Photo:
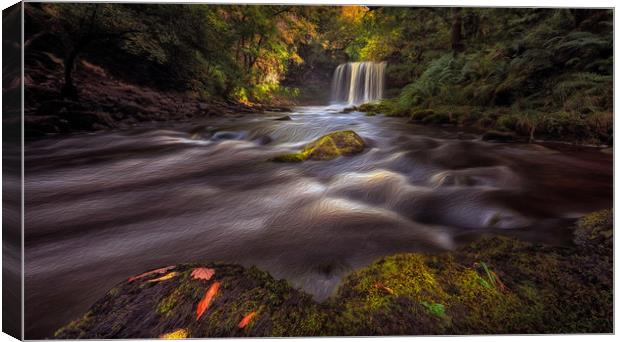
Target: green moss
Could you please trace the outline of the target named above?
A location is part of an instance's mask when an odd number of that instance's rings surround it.
[[[168,295],[162,298],[159,302],[156,308],[156,312],[166,316],[170,316],[173,312],[173,310],[179,301],[183,301],[184,296],[195,291],[195,283],[193,286],[191,279],[188,274],[184,274],[179,280],[177,287]]]
[[[611,250],[613,243],[613,213],[611,209],[607,209],[592,213],[581,218],[578,222],[575,230],[574,241],[577,245],[590,250],[594,249]]]
[[[362,138],[353,131],[349,130],[343,130],[330,133],[321,137],[304,147],[300,152],[281,155],[271,159],[277,162],[299,162],[307,160],[328,160],[333,159],[339,156],[348,156],[362,152],[365,148],[365,144]]]
[[[365,112],[367,116],[372,116],[383,113],[389,111],[389,107],[390,107],[386,99],[382,101],[367,103],[362,104],[354,108],[356,109],[356,110],[361,112]]]
[[[421,302],[421,303],[431,314],[441,318],[445,317],[445,307],[444,305],[439,303],[435,303]]]
[[[111,289],[108,293],[108,295],[113,296],[117,296],[120,292],[119,288],[115,287]]]
[[[92,321],[93,317],[92,311],[88,311],[88,312],[78,319],[74,320],[70,322],[66,325],[62,327],[54,333],[54,338],[62,338],[65,336],[71,336],[76,339],[84,338],[87,334],[86,330]]]
[[[298,153],[291,153],[280,155],[272,159],[273,161],[278,162],[301,162],[304,160],[305,156],[300,152]]]

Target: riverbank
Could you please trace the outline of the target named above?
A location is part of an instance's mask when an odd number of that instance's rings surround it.
[[[265,111],[286,112],[288,107],[259,104],[248,104],[222,99],[203,99],[186,92],[175,92],[158,90],[150,87],[127,83],[108,74],[104,69],[85,60],[80,61],[74,73],[75,82],[79,85],[79,98],[73,99],[60,97],[60,91],[62,84],[62,60],[50,53],[39,53],[30,57],[37,60],[28,64],[26,70],[25,95],[27,99],[24,110],[25,135],[28,140],[44,136],[125,128],[149,122],[182,122],[209,117],[235,115],[246,113],[261,113]],[[5,119],[5,124],[20,124],[17,116],[14,120]]]
[[[613,222],[611,210],[604,210],[582,217],[573,228],[573,246],[560,247],[524,242],[515,238],[486,236],[456,251],[437,254],[409,253],[389,256],[351,274],[343,280],[334,296],[320,304],[303,292],[292,288],[286,281],[273,279],[270,275],[257,269],[217,263],[175,265],[148,272],[124,281],[112,289],[81,317],[58,330],[54,338],[166,338],[241,336],[399,335],[534,333],[610,333],[613,329],[613,270],[612,266]]]
[[[584,117],[563,112],[544,113],[535,111],[517,112],[505,107],[446,106],[432,106],[427,108],[415,107],[404,110],[397,105],[395,99],[388,99],[374,103],[367,103],[357,106],[346,108],[345,112],[356,111],[363,112],[370,116],[381,114],[389,116],[407,117],[413,123],[427,125],[460,127],[474,133],[482,135],[483,140],[531,142],[539,140],[545,140],[565,142],[574,144],[606,147],[613,145],[613,115],[610,111]]]

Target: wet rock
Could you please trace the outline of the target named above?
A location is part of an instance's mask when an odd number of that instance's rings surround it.
[[[492,130],[483,134],[482,139],[483,141],[502,142],[513,142],[517,140],[517,136],[514,133],[497,131]]]
[[[422,124],[436,124],[440,125],[449,124],[451,123],[451,119],[449,115],[444,113],[436,113],[428,115],[421,119]]]
[[[303,151],[281,155],[274,158],[273,161],[280,162],[299,162],[307,160],[330,160],[340,156],[348,156],[357,154],[363,151],[365,147],[365,142],[358,134],[350,130],[333,132],[323,136],[304,147]]]
[[[265,111],[274,112],[291,112],[291,108],[282,106],[273,106],[259,105],[258,108],[259,112],[261,110]]]
[[[284,116],[274,119],[276,121],[288,121],[292,120],[290,116],[286,115],[287,116]]]
[[[486,237],[456,251],[437,255],[426,255],[418,253],[399,254],[384,258],[348,276],[339,287],[338,293],[330,302],[337,314],[332,320],[341,335],[462,334],[611,332],[613,326],[612,269],[611,254],[600,253],[586,256],[575,250],[529,243],[506,237]]]
[[[435,113],[433,110],[429,109],[421,109],[414,111],[411,113],[410,120],[414,122],[420,122],[427,117],[430,116],[434,115]]]
[[[186,337],[249,336],[311,336],[320,334],[327,313],[319,312],[319,305],[308,295],[292,288],[286,281],[273,279],[270,275],[257,269],[225,264],[185,264],[146,273],[132,281],[125,280],[113,288],[81,317],[62,327],[54,334],[54,338],[67,339],[96,338],[155,338],[183,330]],[[215,282],[220,283],[218,292],[200,318],[196,320],[196,306]],[[196,279],[192,277],[193,270],[201,267],[212,269],[215,274],[208,280]],[[254,311],[258,312],[245,328],[239,328],[239,323],[245,316]]]
[[[613,243],[613,215],[612,210],[608,209],[589,214],[583,217],[578,222],[574,234],[574,240],[575,244],[585,249],[592,250],[611,250]]]
[[[244,132],[224,131],[220,131],[213,134],[212,139],[213,140],[242,140],[246,137]]]
[[[273,140],[270,136],[266,135],[264,136],[260,136],[253,141],[260,145],[265,145],[271,143]]]

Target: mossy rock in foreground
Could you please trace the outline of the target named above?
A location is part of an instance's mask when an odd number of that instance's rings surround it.
[[[340,156],[347,156],[360,153],[364,150],[365,146],[364,140],[358,134],[351,130],[344,130],[330,133],[319,138],[306,146],[299,152],[286,154],[275,157],[272,161],[281,162],[299,162],[307,160],[330,160]]]
[[[578,243],[586,237],[588,242],[569,247],[554,247],[529,243],[506,237],[486,237],[456,251],[437,255],[427,255],[416,253],[399,254],[385,258],[348,276],[339,287],[337,295],[330,301],[336,316],[329,322],[340,335],[449,334],[550,333],[609,333],[613,331],[613,255],[611,245],[607,239],[611,229],[612,213],[610,209],[585,216],[579,221],[575,233]]]
[[[254,268],[247,269],[233,265],[181,265],[165,272],[175,272],[176,276],[165,281],[151,282],[163,274],[154,274],[132,282],[122,282],[93,306],[85,316],[60,329],[54,338],[124,338],[169,336],[195,337],[242,336],[344,336],[440,334],[559,333],[611,333],[613,328],[613,255],[611,245],[606,240],[612,220],[611,209],[589,215],[580,220],[575,231],[576,246],[556,247],[530,243],[507,237],[485,237],[455,251],[438,254],[406,253],[387,257],[351,274],[343,280],[336,294],[325,303],[315,303],[310,296],[292,288],[284,281],[276,281],[267,274]],[[222,283],[219,292],[200,320],[196,320],[196,306],[210,285],[216,281]],[[215,269],[214,277],[208,281],[191,279],[191,272],[196,267],[207,267]],[[258,313],[246,328],[239,328],[238,324],[244,316],[253,311]]]
[[[325,314],[309,296],[292,288],[284,280],[275,280],[268,274],[255,268],[244,268],[238,265],[216,264],[187,264],[175,266],[165,273],[153,274],[131,281],[125,281],[119,284],[93,305],[83,317],[72,322],[57,331],[53,338],[67,339],[88,338],[130,338],[189,337],[252,336],[311,336],[319,334]],[[216,282],[220,283],[219,291],[200,319],[196,319],[197,306],[207,291]],[[199,266],[215,270],[213,277],[209,281],[193,279],[190,273]],[[257,312],[246,328],[239,328],[240,321],[251,312]],[[153,281],[172,272],[174,277],[161,281]]]

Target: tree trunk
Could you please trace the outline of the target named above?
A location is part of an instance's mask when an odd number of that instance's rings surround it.
[[[457,7],[453,7],[451,10],[452,17],[451,34],[451,45],[454,56],[455,55],[462,51],[464,47],[462,40],[462,8]]]

